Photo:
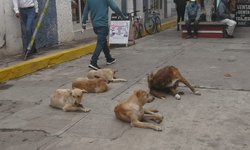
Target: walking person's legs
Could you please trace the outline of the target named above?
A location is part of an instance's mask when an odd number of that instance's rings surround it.
[[[179,23],[181,19],[181,11],[179,6],[175,6],[178,8],[176,8],[177,14],[177,31],[181,30],[179,28]]]
[[[108,46],[107,38],[105,38],[105,40],[103,44],[103,51],[108,65],[111,64],[112,64],[117,60],[113,58],[112,57],[110,53],[110,50]],[[109,28],[107,27],[103,30],[105,30],[105,37],[107,37],[109,32]]]
[[[97,35],[97,43],[94,53],[92,54],[91,61],[89,65],[90,69],[91,68],[96,70],[101,68],[97,65],[97,63],[98,59],[101,52],[103,50],[105,57],[107,61],[107,64],[111,64],[115,62],[115,59],[111,57],[109,47],[108,49],[107,40],[107,36],[109,31],[108,27],[94,27],[94,31]]]

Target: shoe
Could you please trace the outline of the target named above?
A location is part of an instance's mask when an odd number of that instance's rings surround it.
[[[102,69],[96,64],[98,63],[94,63],[92,62],[87,66],[90,68],[95,70]]]
[[[189,39],[193,37],[190,35],[188,35],[184,38]]]
[[[232,35],[228,35],[227,39],[228,38],[234,38],[234,36]]]
[[[109,65],[110,65],[116,62],[116,59],[114,58],[110,58],[112,59],[108,60],[106,64]]]

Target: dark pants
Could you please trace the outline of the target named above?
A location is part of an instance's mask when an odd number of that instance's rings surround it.
[[[190,35],[192,35],[192,30],[191,32],[192,28],[191,22],[192,24],[193,22],[193,27],[194,35],[196,35],[197,37],[198,25],[199,22],[194,19],[191,19],[186,21],[186,25],[188,33],[188,35],[192,36]]]
[[[31,8],[21,8],[20,11],[22,25],[23,39],[23,45],[25,50],[27,50],[27,49],[32,37],[33,31],[32,25],[33,25],[35,18],[35,8],[33,7]],[[34,47],[35,43],[32,48],[33,50],[35,46]]]
[[[107,61],[111,60],[112,56],[111,58],[110,52],[107,41],[107,37],[109,32],[109,28],[104,26],[102,27],[94,27],[94,31],[96,35],[97,33],[97,44],[94,52],[91,59],[92,62],[97,63],[98,58],[102,50],[104,53],[105,57]]]
[[[185,9],[186,5],[184,4],[182,5],[177,5],[176,7],[177,15],[177,28],[179,31],[179,25],[178,24],[180,21],[184,21]]]

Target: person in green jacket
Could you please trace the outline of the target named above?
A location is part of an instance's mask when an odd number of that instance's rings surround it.
[[[86,21],[88,17],[89,11],[91,14],[91,19],[94,31],[97,36],[97,44],[94,52],[92,55],[89,66],[88,67],[95,70],[100,69],[100,68],[97,63],[101,51],[103,51],[108,65],[112,64],[116,62],[116,59],[111,56],[107,41],[107,36],[109,33],[108,12],[110,7],[116,14],[117,14],[121,16],[122,18],[126,18],[125,17],[119,8],[113,0],[86,0],[85,3],[82,20],[82,27],[85,31],[86,29]]]

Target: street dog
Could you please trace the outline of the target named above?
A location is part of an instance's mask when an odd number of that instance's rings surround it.
[[[85,90],[89,93],[99,93],[106,92],[108,90],[108,86],[106,80],[104,79],[93,79],[83,78],[79,78],[75,80],[72,83],[72,89],[77,88],[84,90]]]
[[[114,110],[116,117],[121,120],[130,123],[132,127],[145,128],[153,129],[154,130],[158,131],[162,131],[162,129],[161,127],[148,122],[148,121],[154,121],[157,123],[158,123],[162,122],[163,118],[163,116],[157,112],[159,111],[155,109],[149,109],[143,108],[144,105],[153,101],[154,99],[148,92],[141,90],[135,90],[132,95],[127,99],[118,103]],[[143,122],[143,121],[147,121],[147,122]]]
[[[111,82],[124,82],[128,81],[126,79],[116,78],[115,74],[119,71],[115,70],[114,70],[110,68],[103,68],[105,69],[91,70],[89,71],[87,75],[87,76],[89,79],[100,78],[105,79],[108,83]]]
[[[81,90],[76,88],[72,90],[68,89],[58,89],[53,92],[50,97],[50,106],[56,108],[63,109],[63,111],[67,112],[72,111],[76,111],[89,112],[90,110],[90,109],[85,107],[81,104],[83,93],[87,93],[87,91],[83,90]]]
[[[195,90],[193,86],[191,86],[189,82],[184,78],[176,67],[172,66],[167,66],[159,70],[155,73],[152,73],[148,75],[148,85],[150,92],[150,94],[158,98],[165,98],[165,93],[169,93],[173,95],[178,101],[179,99],[180,101],[181,97],[179,94],[184,94],[180,92],[179,93],[177,92],[177,88],[180,82],[184,84],[196,95],[201,95],[200,92]]]

